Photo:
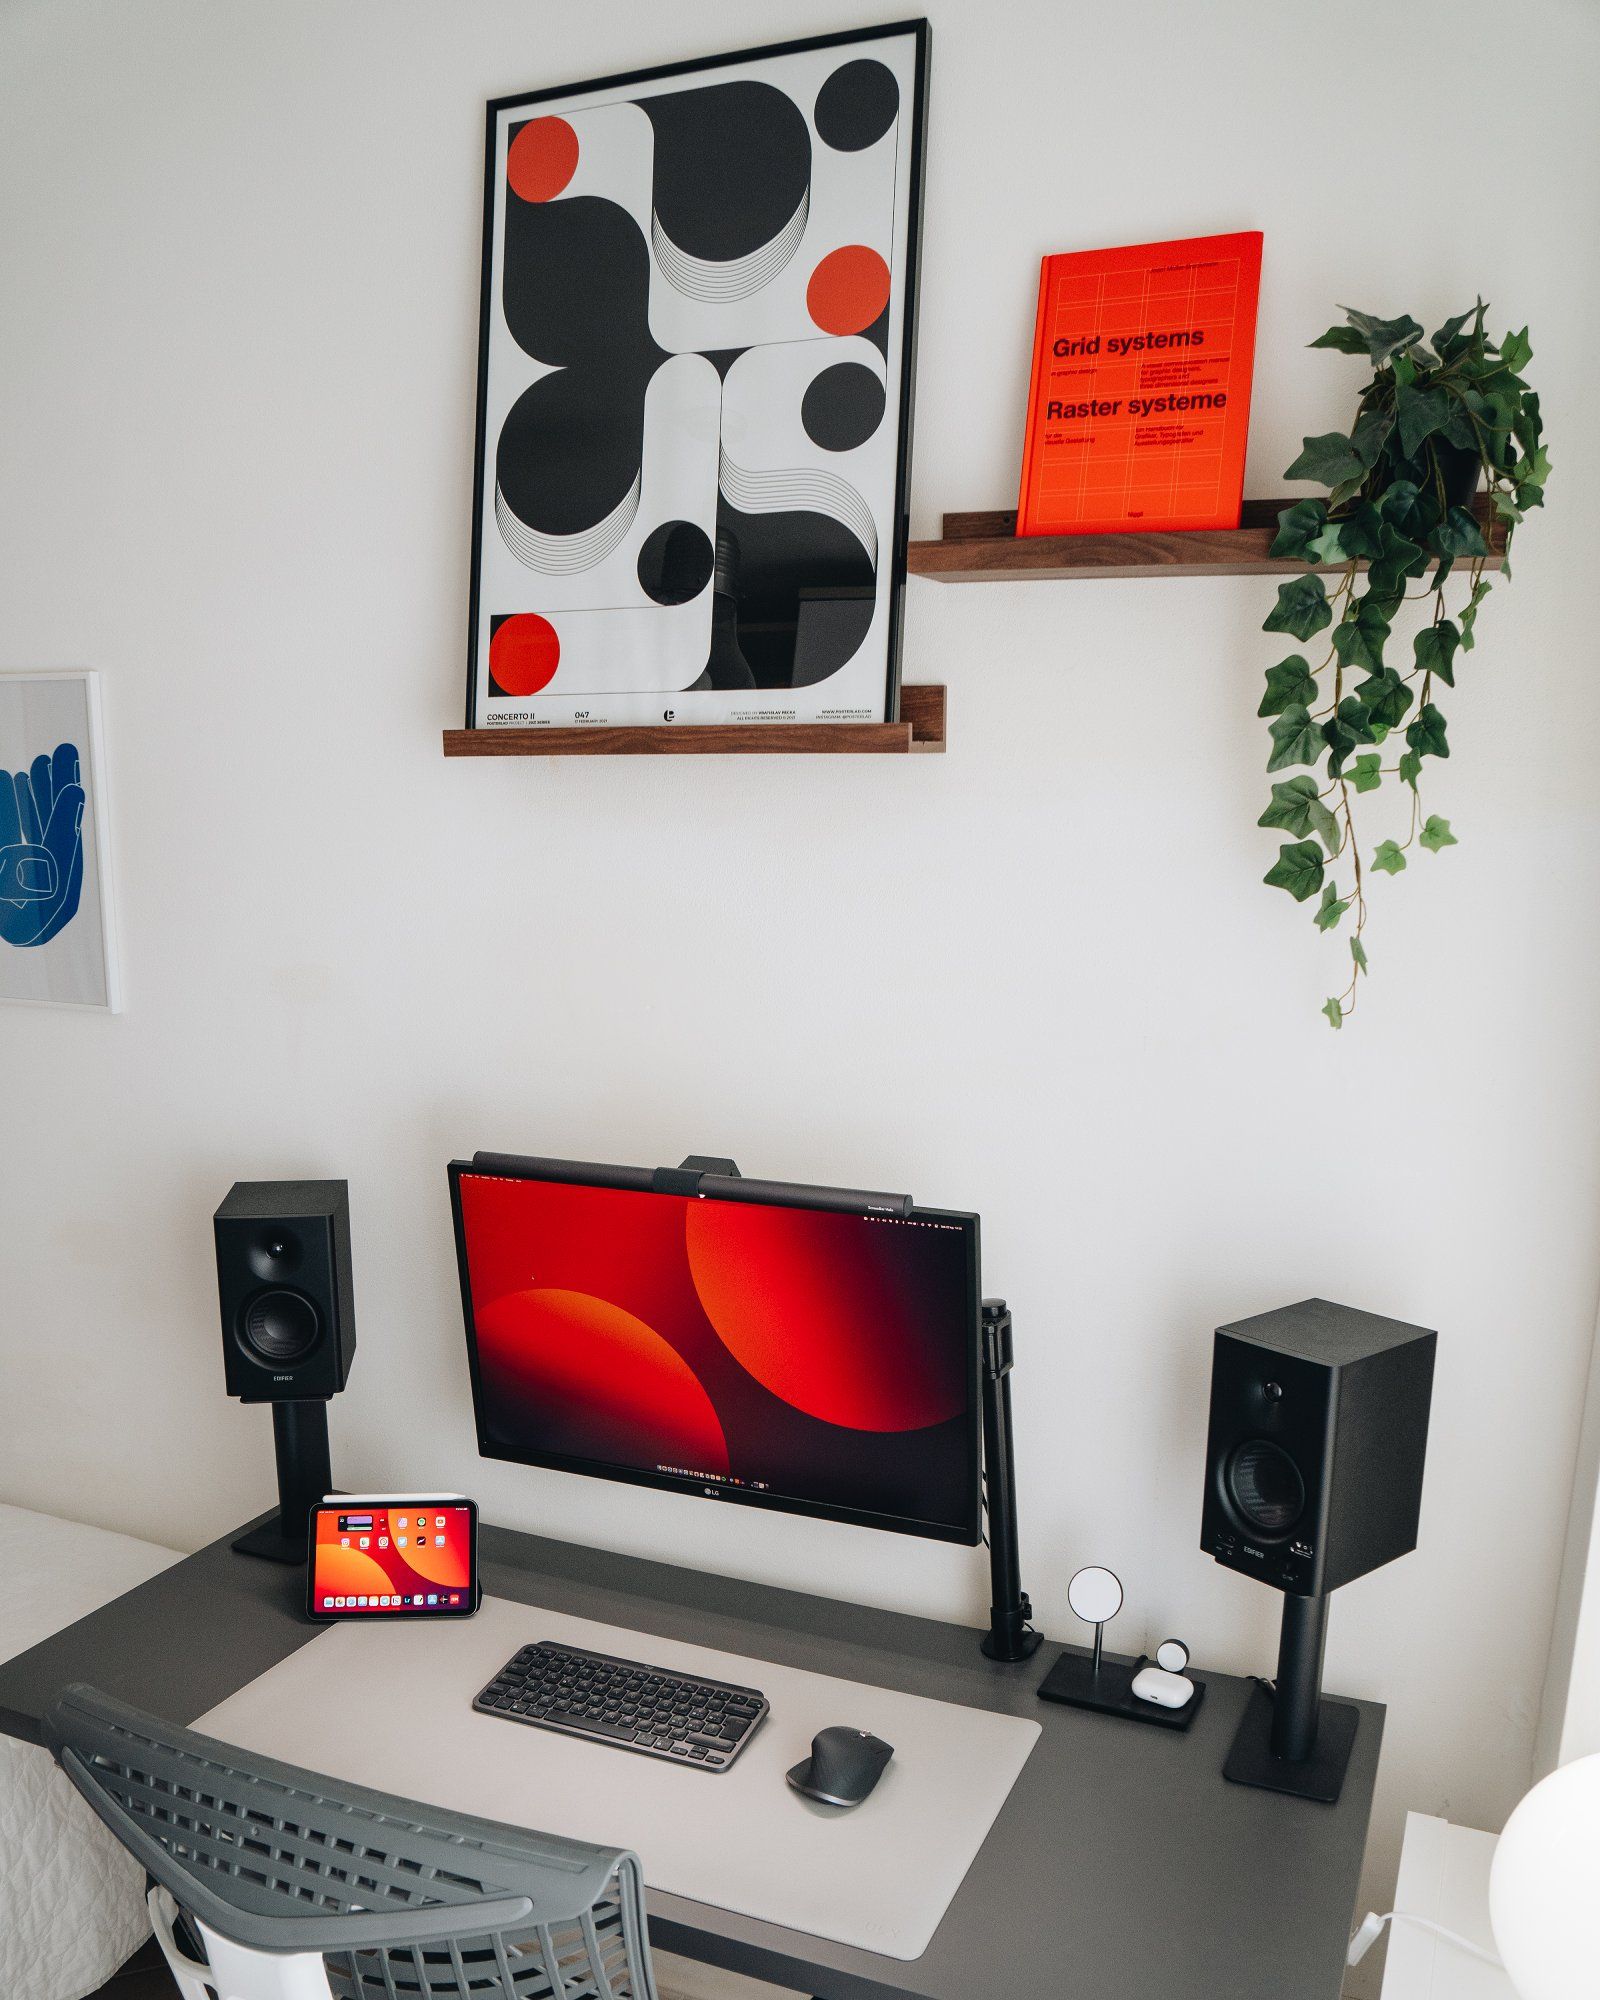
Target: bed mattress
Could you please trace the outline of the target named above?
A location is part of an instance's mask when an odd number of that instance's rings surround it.
[[[0,1993],[7,2000],[80,2000],[103,1984],[148,1935],[143,1876],[42,1749],[0,1734]],[[180,1560],[177,1552],[151,1543],[13,1506],[0,1506],[0,1659],[12,1657]]]

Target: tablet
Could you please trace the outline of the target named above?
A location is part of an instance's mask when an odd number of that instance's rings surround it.
[[[307,1609],[313,1619],[467,1617],[478,1608],[477,1509],[472,1499],[452,1494],[360,1494],[328,1496],[312,1510]]]

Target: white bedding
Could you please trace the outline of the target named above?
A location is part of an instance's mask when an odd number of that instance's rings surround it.
[[[103,1984],[148,1934],[141,1872],[93,1815],[43,1749],[0,1734],[0,1993],[7,2000],[80,2000]],[[0,1504],[0,1659],[13,1656],[178,1561],[178,1553],[145,1541]]]

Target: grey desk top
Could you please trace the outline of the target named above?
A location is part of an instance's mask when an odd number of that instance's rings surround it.
[[[657,1946],[832,2000],[1337,2000],[1365,1839],[1385,1712],[1366,1702],[1342,1801],[1334,1808],[1226,1785],[1219,1771],[1249,1692],[1249,1682],[1196,1667],[1209,1682],[1205,1703],[1187,1735],[1143,1727],[1036,1700],[1035,1690],[1058,1650],[1053,1644],[1019,1667],[985,1661],[972,1630],[486,1527],[480,1541],[484,1589],[500,1596],[840,1677],[1028,1717],[1043,1725],[1041,1739],[925,1955],[908,1964],[667,1895],[651,1896],[651,1930]],[[43,1716],[61,1685],[78,1679],[187,1724],[316,1635],[302,1614],[303,1572],[233,1555],[226,1537],[0,1666],[0,1732],[38,1743]]]

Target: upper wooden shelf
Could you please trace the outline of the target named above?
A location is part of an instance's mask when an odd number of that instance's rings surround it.
[[[1293,574],[1311,568],[1333,573],[1344,565],[1312,565],[1268,555],[1280,512],[1294,502],[1285,499],[1244,501],[1240,528],[1094,535],[1016,537],[1014,511],[946,513],[941,540],[910,543],[908,558],[909,573],[947,582],[1108,577],[1135,578]],[[1491,550],[1486,567],[1501,568],[1505,543],[1505,524],[1493,519],[1487,497],[1479,495],[1472,507]]]

